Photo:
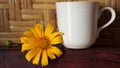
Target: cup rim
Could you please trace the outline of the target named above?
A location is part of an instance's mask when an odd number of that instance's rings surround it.
[[[56,2],[56,4],[59,3],[65,3],[63,4],[72,3],[98,3],[99,5],[99,2],[95,1],[63,1],[65,2],[61,1],[63,2]]]

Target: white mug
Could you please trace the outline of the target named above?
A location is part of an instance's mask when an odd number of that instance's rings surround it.
[[[57,2],[56,5],[57,20],[58,28],[60,32],[63,32],[63,39],[64,43],[63,44],[66,48],[75,49],[82,49],[90,47],[96,40],[97,36],[98,36],[100,31],[109,25],[113,22],[116,16],[115,10],[110,7],[105,7],[101,9],[100,8],[99,10],[100,6],[98,2],[86,1],[81,1],[79,2]],[[111,13],[111,18],[107,23],[102,26],[98,28],[98,19],[99,19],[102,12],[106,10],[109,10]]]

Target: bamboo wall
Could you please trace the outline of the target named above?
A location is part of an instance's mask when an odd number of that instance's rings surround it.
[[[57,30],[56,21],[56,17],[55,2],[64,1],[82,1],[80,0],[0,0],[0,44],[4,43],[7,40],[11,40],[15,42],[20,42],[19,38],[22,32],[29,29],[31,27],[35,24],[39,22],[40,23],[45,27],[47,23],[48,22],[49,22],[53,23],[56,27]],[[117,44],[115,45],[119,44],[120,41],[119,40],[120,37],[119,36],[120,28],[119,30],[120,26],[119,22],[120,18],[119,20],[120,12],[120,4],[119,6],[120,0],[88,0],[91,1],[96,1],[101,3],[101,6],[109,6],[113,7],[116,11],[117,13],[117,17],[115,22],[110,26],[101,32],[101,33],[100,37],[96,43],[97,44]],[[105,23],[103,22],[108,19],[110,14],[108,13],[104,13],[102,18],[101,19],[99,24]],[[109,42],[107,43],[104,42]]]

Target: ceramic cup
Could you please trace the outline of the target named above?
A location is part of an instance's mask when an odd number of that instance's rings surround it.
[[[57,1],[56,6],[57,22],[59,31],[64,33],[63,37],[63,41],[64,41],[63,45],[68,48],[73,49],[82,49],[90,47],[96,40],[97,36],[98,36],[100,31],[109,25],[113,22],[116,16],[114,9],[113,9],[110,7],[102,7],[104,8],[100,9],[100,4],[97,2],[85,1],[82,1],[78,2],[58,2]],[[98,28],[98,20],[100,17],[102,12],[106,10],[109,10],[111,13],[111,18],[107,23],[102,26]]]

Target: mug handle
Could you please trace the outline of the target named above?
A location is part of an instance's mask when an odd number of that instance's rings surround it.
[[[102,26],[98,28],[98,37],[100,32],[100,31],[108,26],[115,20],[116,14],[113,8],[109,7],[105,7],[101,9],[99,15],[98,14],[98,19],[99,19],[103,11],[108,10],[111,12],[111,18],[107,23]]]

